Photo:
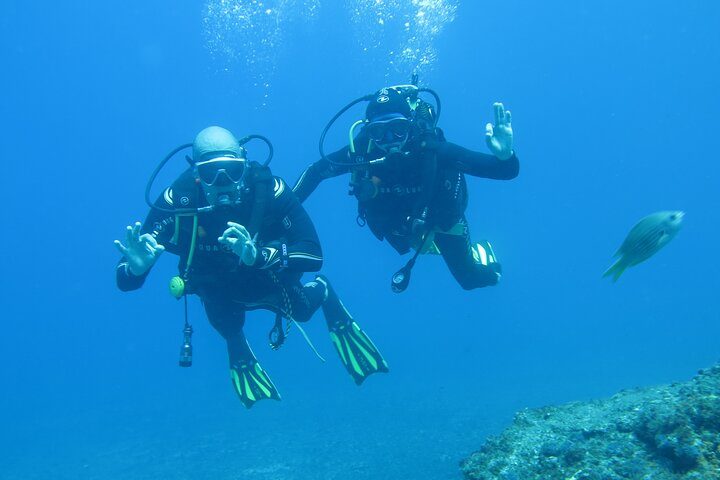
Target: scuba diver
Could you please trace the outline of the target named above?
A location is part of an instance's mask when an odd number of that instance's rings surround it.
[[[166,250],[179,257],[179,274],[170,281],[170,290],[175,298],[185,300],[185,326],[179,366],[189,367],[192,362],[192,327],[187,320],[187,295],[197,295],[201,300],[210,323],[226,339],[232,384],[242,403],[249,409],[261,399],[281,399],[278,391],[265,370],[260,366],[243,333],[247,310],[266,309],[276,313],[275,323],[270,333],[270,345],[274,350],[281,346],[292,324],[297,327],[313,350],[313,346],[298,323],[308,321],[321,305],[332,341],[345,367],[359,386],[371,373],[388,371],[387,364],[372,342],[353,319],[325,277],[319,275],[313,280],[303,285],[300,280],[304,272],[318,272],[323,262],[321,247],[313,223],[300,203],[281,178],[273,176],[268,166],[272,155],[272,144],[263,136],[251,135],[239,140],[224,128],[213,126],[202,130],[192,143],[177,147],[158,165],[147,186],[145,196],[151,210],[144,223],[137,222],[127,227],[126,240],[114,242],[122,256],[116,268],[117,285],[122,292],[141,288],[158,257]],[[153,182],[166,163],[181,150],[192,146],[192,158],[186,157],[190,165],[153,203],[150,194]],[[248,160],[244,144],[253,139],[261,139],[267,143],[270,153],[264,164]]]
[[[358,224],[363,227],[366,223],[379,241],[384,239],[402,255],[414,249],[415,253],[407,264],[392,277],[391,288],[397,293],[404,291],[409,284],[411,271],[420,253],[441,254],[450,271],[461,287],[468,290],[497,284],[503,272],[489,241],[472,242],[465,213],[468,197],[465,175],[508,181],[519,174],[519,161],[513,150],[513,136],[510,111],[505,109],[501,103],[494,103],[495,123],[486,125],[486,141],[492,155],[472,151],[445,140],[443,132],[437,125],[440,114],[440,98],[432,89],[418,87],[416,74],[411,84],[386,87],[373,94],[358,98],[341,109],[325,127],[320,140],[320,158],[303,172],[293,189],[302,203],[324,179],[350,173],[350,192],[358,201]],[[364,119],[356,121],[350,128],[348,145],[327,156],[324,151],[325,136],[337,119],[353,106],[368,101]],[[435,107],[419,97],[424,91],[435,98]]]

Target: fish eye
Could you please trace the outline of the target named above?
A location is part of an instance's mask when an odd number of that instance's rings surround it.
[[[671,216],[670,214],[670,219],[673,221],[677,220],[678,215],[676,214],[672,214]]]

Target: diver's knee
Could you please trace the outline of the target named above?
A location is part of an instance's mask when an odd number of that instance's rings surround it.
[[[502,273],[502,267],[498,260],[490,242],[483,240],[471,246],[472,261],[475,268],[457,276],[458,281],[461,287],[466,290],[470,290],[497,285],[501,279]]]
[[[322,306],[328,295],[328,289],[327,284],[317,279],[307,283],[301,287],[294,287],[294,295],[293,320],[302,323],[309,321],[317,310]]]
[[[485,287],[493,286],[499,283],[501,276],[495,269],[490,266],[484,266],[476,269],[472,274],[460,275],[456,276],[456,279],[461,288],[467,291]]]
[[[465,280],[458,279],[458,283],[462,289],[466,291],[470,291],[481,287],[483,286],[476,283],[478,282],[473,282]]]
[[[237,336],[242,335],[242,331],[244,323],[243,319],[236,319],[229,315],[217,315],[215,311],[213,315],[208,312],[207,316],[210,324],[221,336],[227,340],[233,339]]]

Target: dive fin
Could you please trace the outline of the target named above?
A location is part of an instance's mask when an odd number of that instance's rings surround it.
[[[357,385],[361,384],[371,374],[381,372],[389,372],[388,365],[373,342],[354,320],[336,294],[326,277],[318,275],[317,280],[325,285],[327,290],[327,297],[322,306],[331,339],[342,363]]]
[[[609,276],[613,276],[612,277],[613,282],[616,282],[620,277],[627,267],[622,261],[622,257],[617,260],[614,264],[605,271],[602,276],[604,278]]]
[[[265,399],[281,400],[280,395],[272,381],[266,372],[260,365],[243,337],[246,348],[240,348],[242,356],[232,355],[238,351],[231,352],[230,367],[230,375],[233,387],[245,407],[249,409],[258,401]]]

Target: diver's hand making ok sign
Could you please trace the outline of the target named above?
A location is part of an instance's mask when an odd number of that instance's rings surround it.
[[[140,276],[146,273],[154,264],[159,256],[163,253],[165,249],[163,245],[159,244],[153,236],[147,233],[140,235],[141,226],[141,222],[135,222],[134,225],[127,226],[126,233],[126,243],[124,244],[118,240],[114,241],[115,246],[125,258],[127,262],[127,267],[133,275]]]
[[[227,222],[228,227],[224,232],[222,236],[218,238],[218,242],[226,246],[230,247],[233,252],[241,259],[244,264],[250,266],[254,264],[257,256],[257,249],[255,245],[255,239],[253,239],[248,231],[244,226],[234,222]]]
[[[497,102],[493,104],[495,119],[495,124],[487,123],[486,128],[486,140],[488,147],[493,154],[501,160],[506,160],[512,157],[513,153],[513,134],[511,122],[512,121],[511,112],[505,109],[502,103]]]

